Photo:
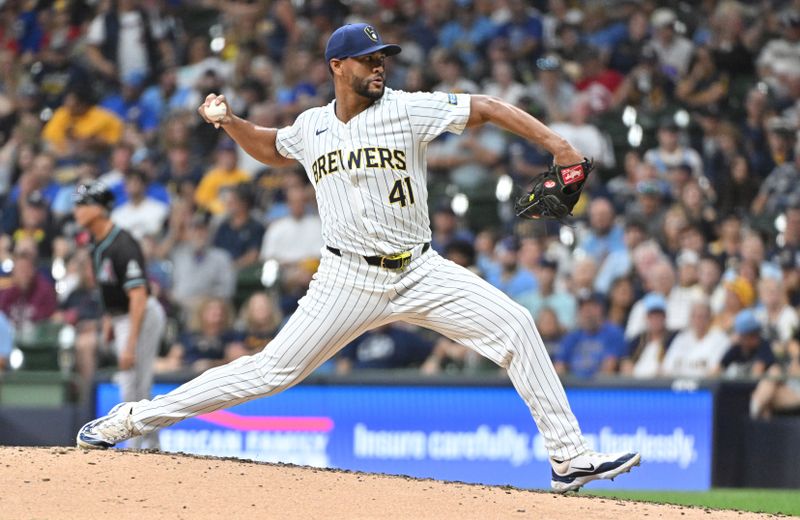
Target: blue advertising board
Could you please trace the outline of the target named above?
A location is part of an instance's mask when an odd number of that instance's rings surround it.
[[[526,406],[511,387],[480,387],[299,386],[272,397],[260,399],[184,421],[160,431],[161,450],[232,457],[490,484],[506,484],[527,488],[549,488],[550,470],[544,445]],[[712,396],[709,391],[677,392],[667,389],[634,389],[583,388],[566,390],[590,446],[601,451],[640,451],[643,465],[614,484],[621,489],[709,490],[711,478],[712,422]],[[118,387],[108,382],[97,386],[97,414],[103,414],[119,401]],[[157,394],[168,392],[177,385],[158,384],[153,390]],[[598,489],[610,485],[605,481],[591,484]]]

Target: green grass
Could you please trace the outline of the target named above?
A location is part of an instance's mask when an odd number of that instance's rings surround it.
[[[580,493],[582,495],[589,495],[683,505],[701,506],[718,509],[734,509],[753,512],[774,513],[779,513],[796,516],[800,516],[800,490],[746,489],[729,489],[716,489],[706,492],[637,491],[600,490]]]

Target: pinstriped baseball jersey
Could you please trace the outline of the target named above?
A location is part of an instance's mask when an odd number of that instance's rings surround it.
[[[276,145],[279,153],[302,163],[309,178],[314,186],[326,245],[362,255],[387,255],[408,250],[431,239],[427,200],[426,148],[431,140],[446,131],[462,133],[470,114],[470,96],[465,94],[431,93],[409,93],[386,88],[383,96],[345,124],[335,115],[335,100],[323,107],[312,108],[300,114],[293,125],[280,129],[277,133]]]

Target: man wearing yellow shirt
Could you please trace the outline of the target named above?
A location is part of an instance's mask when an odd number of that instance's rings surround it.
[[[88,151],[103,152],[113,145],[120,141],[123,133],[123,122],[114,114],[95,105],[89,88],[75,88],[66,94],[63,105],[54,112],[53,116],[43,129],[42,134],[43,139],[55,154],[61,156],[66,156]]]
[[[195,201],[199,206],[215,215],[223,213],[225,209],[224,201],[221,196],[225,188],[232,188],[239,184],[250,180],[249,175],[243,170],[237,167],[237,160],[235,144],[232,140],[224,139],[217,147],[214,167],[206,172],[195,192]]]

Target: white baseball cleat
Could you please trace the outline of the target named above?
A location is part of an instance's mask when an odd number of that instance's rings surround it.
[[[554,491],[560,493],[577,490],[588,482],[599,479],[613,479],[620,474],[628,472],[635,466],[640,464],[641,457],[639,453],[614,453],[608,454],[595,452],[590,450],[583,454],[571,459],[563,461],[551,458],[552,472],[551,486]]]
[[[104,449],[112,447],[118,443],[136,436],[132,426],[132,410],[134,402],[119,403],[109,411],[107,415],[98,418],[84,425],[79,431],[76,439],[78,447],[90,449]]]

